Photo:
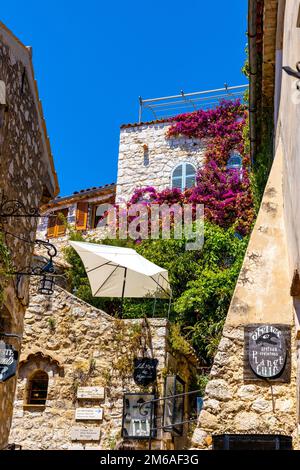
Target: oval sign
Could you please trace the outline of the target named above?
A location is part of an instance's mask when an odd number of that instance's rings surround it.
[[[157,359],[147,358],[134,358],[134,373],[133,375],[135,383],[139,385],[146,386],[152,383],[156,380],[156,372],[158,361]]]
[[[277,327],[270,325],[261,325],[252,332],[249,337],[249,361],[252,369],[256,375],[266,378],[272,378],[278,376],[283,370],[285,366],[287,353],[286,349],[285,338],[281,330]]]

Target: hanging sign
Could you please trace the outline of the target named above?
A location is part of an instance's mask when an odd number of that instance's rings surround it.
[[[14,349],[12,345],[8,344],[7,345],[4,341],[0,341],[0,382],[3,382],[14,376],[16,373],[18,361],[18,352]]]
[[[158,361],[157,359],[147,358],[134,358],[134,372],[133,376],[135,383],[139,385],[146,386],[152,383],[156,380],[157,370],[156,372]]]
[[[259,325],[252,325],[245,328],[245,355],[246,367],[250,368],[252,373],[256,378],[273,379],[279,378],[283,373],[287,365],[288,352],[288,346],[290,342],[290,331],[288,325],[280,325],[263,324]]]

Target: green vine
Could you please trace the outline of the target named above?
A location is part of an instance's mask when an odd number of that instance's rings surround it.
[[[0,232],[0,307],[2,306],[5,299],[5,289],[11,276],[12,266],[11,254],[5,242],[4,234]]]

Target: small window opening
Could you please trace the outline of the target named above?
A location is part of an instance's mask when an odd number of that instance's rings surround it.
[[[29,380],[28,391],[28,395],[27,404],[32,405],[45,405],[46,403],[48,388],[48,374],[43,371],[38,371],[33,374]]]

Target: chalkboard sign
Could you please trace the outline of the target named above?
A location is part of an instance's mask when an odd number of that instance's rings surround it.
[[[152,383],[156,380],[156,375],[157,375],[156,371],[158,360],[150,358],[134,358],[134,373],[133,375],[135,383],[139,385],[146,386]]]
[[[290,327],[286,325],[270,324],[257,324],[245,326],[245,352],[244,379],[255,380],[270,379],[285,382],[289,380],[290,370]]]
[[[12,345],[8,344],[7,345],[4,341],[0,341],[0,382],[3,382],[14,376],[16,374],[18,359],[18,352],[14,349]]]

